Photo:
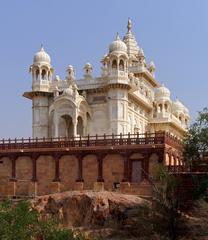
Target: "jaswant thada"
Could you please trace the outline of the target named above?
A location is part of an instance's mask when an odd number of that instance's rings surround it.
[[[117,33],[116,39],[109,45],[108,53],[102,57],[101,77],[93,77],[93,66],[88,62],[84,67],[84,74],[83,79],[76,79],[75,74],[75,70],[71,64],[67,68],[67,75],[65,79],[61,80],[57,75],[52,82],[53,69],[50,57],[42,47],[35,55],[33,62],[30,68],[32,75],[32,91],[24,93],[24,96],[32,100],[33,104],[33,137],[68,137],[80,135],[111,134],[117,134],[153,132],[163,130],[170,132],[174,136],[181,137],[186,129],[189,118],[188,109],[178,100],[172,101],[170,97],[170,92],[165,86],[158,84],[155,78],[155,67],[154,62],[146,63],[144,52],[137,42],[131,30],[131,21],[129,20],[126,34],[122,41]]]
[[[180,142],[187,130],[188,123],[190,119],[188,109],[177,99],[173,102],[169,89],[157,82],[155,78],[155,72],[156,68],[153,62],[147,63],[143,50],[138,44],[132,32],[132,26],[129,18],[125,35],[122,40],[117,33],[115,40],[110,43],[108,51],[101,59],[101,74],[98,78],[93,75],[93,66],[87,62],[84,67],[84,74],[82,79],[76,79],[75,69],[71,64],[66,68],[67,76],[63,80],[57,75],[53,77],[54,70],[51,64],[51,58],[43,47],[35,54],[30,70],[32,77],[32,90],[27,92],[22,95],[32,101],[32,119],[33,137],[28,139],[14,139],[2,140],[0,144],[0,155],[1,159],[0,174],[0,194],[10,196],[41,195],[50,193],[76,189],[113,190],[147,195],[151,194],[148,187],[148,178],[155,163],[162,162],[174,171],[183,166],[181,159],[181,146]]]

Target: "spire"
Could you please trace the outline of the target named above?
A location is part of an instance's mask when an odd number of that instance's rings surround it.
[[[132,27],[130,18],[128,18],[127,28],[128,30],[128,34],[130,32]]]
[[[139,47],[135,38],[131,30],[132,26],[132,24],[130,18],[128,18],[127,28],[127,32],[124,37],[123,40],[125,43],[127,47],[127,52],[129,56],[134,56],[138,55]]]
[[[44,48],[42,42],[41,45],[40,51],[44,51]]]
[[[117,32],[115,41],[116,40],[120,40],[119,33]]]

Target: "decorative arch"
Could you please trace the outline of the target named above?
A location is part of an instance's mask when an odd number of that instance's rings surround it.
[[[58,128],[59,136],[61,137],[65,137],[69,138],[73,136],[73,124],[72,117],[69,115],[62,115],[59,120]]]
[[[120,71],[124,71],[125,67],[124,64],[124,60],[122,59],[120,59],[119,64],[119,69]]]
[[[115,58],[112,62],[112,69],[117,69],[117,60]]]
[[[84,127],[83,118],[80,116],[78,116],[77,121],[77,135],[83,136],[84,132]]]

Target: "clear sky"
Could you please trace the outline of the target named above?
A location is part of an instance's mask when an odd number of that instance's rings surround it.
[[[70,64],[74,66],[78,77],[82,77],[84,64],[89,61],[93,66],[95,75],[99,74],[101,57],[107,52],[109,43],[114,39],[117,31],[122,37],[125,33],[128,16],[132,21],[132,30],[139,44],[144,50],[147,61],[154,60],[156,67],[156,77],[159,82],[163,82],[171,91],[173,99],[177,97],[189,108],[193,120],[196,116],[197,112],[208,105],[208,0],[87,0],[0,0],[0,82],[1,86],[0,101],[0,138],[29,137],[32,132],[32,120],[31,101],[22,97],[23,92],[31,89],[31,77],[28,72],[29,67],[32,62],[34,55],[39,49],[42,42],[45,50],[50,54],[55,71],[62,79],[66,74],[66,66]]]

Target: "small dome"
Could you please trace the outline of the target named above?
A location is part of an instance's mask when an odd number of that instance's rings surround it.
[[[67,70],[74,70],[74,67],[72,65],[68,65]]]
[[[34,57],[33,62],[36,63],[45,63],[50,64],[51,60],[50,57],[47,52],[46,53],[43,47],[41,47],[40,51],[37,52]]]
[[[159,99],[163,98],[170,99],[170,93],[169,89],[164,86],[164,83],[163,85],[157,88],[155,92],[155,99]]]
[[[109,47],[109,51],[110,53],[115,51],[124,52],[126,53],[127,51],[127,47],[125,43],[121,40],[118,34],[117,35],[117,36],[115,40],[111,43]]]
[[[182,112],[182,114],[185,110],[186,112],[186,109],[184,105],[183,105],[177,98],[175,102],[173,102],[173,112]]]
[[[88,68],[92,68],[92,65],[90,63],[86,63],[84,67],[85,69]]]
[[[184,106],[184,111],[185,115],[189,116],[189,112],[188,108]]]
[[[156,69],[156,67],[153,61],[151,61],[149,65],[149,69],[153,71],[157,70]]]

